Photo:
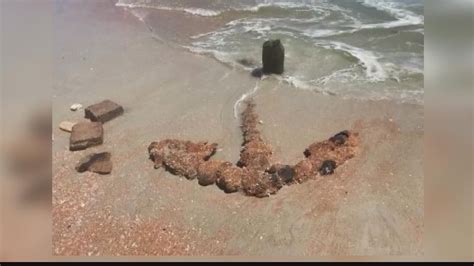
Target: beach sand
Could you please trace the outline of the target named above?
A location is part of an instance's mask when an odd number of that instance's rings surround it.
[[[90,2],[58,3],[55,13],[53,112],[53,254],[62,256],[167,255],[213,256],[218,255],[263,256],[314,256],[423,255],[423,106],[381,101],[366,101],[340,98],[294,88],[272,77],[259,81],[244,71],[228,67],[210,58],[194,54],[152,37],[148,29],[131,14],[113,5],[113,1]],[[216,186],[204,187],[160,169],[156,170],[148,157],[147,148],[150,142],[170,138],[219,143],[218,151],[212,158],[237,162],[242,142],[238,119],[234,118],[234,105],[244,94],[252,91],[258,85],[259,89],[252,95],[263,123],[260,127],[267,142],[273,146],[276,160],[290,164],[302,160],[304,149],[312,142],[325,140],[337,132],[347,129],[359,132],[361,140],[359,155],[337,168],[334,174],[282,189],[275,195],[260,199],[238,193],[226,194]],[[125,114],[104,124],[104,144],[83,151],[69,152],[69,134],[57,128],[61,121],[83,121],[84,111],[69,111],[70,104],[81,103],[84,107],[105,99],[112,100],[124,106]],[[74,166],[86,153],[111,151],[114,171],[109,175],[75,172]]]

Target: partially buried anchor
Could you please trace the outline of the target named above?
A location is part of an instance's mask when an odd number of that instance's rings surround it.
[[[247,105],[241,116],[241,127],[244,141],[239,160],[236,165],[228,161],[216,160],[210,160],[216,151],[218,143],[195,142],[172,139],[167,139],[157,142],[153,142],[148,146],[149,157],[154,163],[155,168],[163,167],[168,171],[176,175],[183,176],[190,180],[197,178],[199,184],[205,186],[215,184],[225,192],[230,193],[240,191],[249,196],[264,197],[274,194],[285,185],[301,183],[318,176],[331,175],[338,166],[355,156],[358,143],[358,134],[345,130],[324,141],[312,143],[304,152],[306,158],[294,165],[279,164],[272,161],[272,147],[264,141],[257,126],[260,121],[255,111],[255,104],[251,101],[246,101]]]

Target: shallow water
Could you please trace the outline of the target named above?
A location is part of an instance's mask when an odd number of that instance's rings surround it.
[[[292,84],[295,88],[313,90],[342,97],[366,99],[391,99],[396,101],[422,104],[424,95],[423,82],[424,20],[422,0],[390,0],[382,1],[368,0],[354,1],[332,0],[282,1],[248,0],[236,1],[206,0],[202,1],[184,0],[180,1],[162,0],[151,1],[141,0],[119,0],[116,5],[127,8],[156,32],[163,26],[163,22],[155,23],[150,19],[156,11],[177,11],[193,17],[199,17],[208,22],[223,22],[209,31],[204,27],[199,31],[194,31],[184,39],[173,39],[177,43],[193,52],[211,56],[224,63],[249,70],[261,64],[261,45],[266,39],[280,38],[285,46],[285,72],[281,80]],[[238,62],[243,58],[252,64],[244,66]],[[183,25],[184,29],[196,25]]]

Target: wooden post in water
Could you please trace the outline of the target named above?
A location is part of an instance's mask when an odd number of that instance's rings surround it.
[[[263,45],[262,53],[263,73],[266,74],[282,74],[284,71],[284,52],[285,54],[284,48],[280,40],[276,39],[277,40],[270,40],[266,41]]]

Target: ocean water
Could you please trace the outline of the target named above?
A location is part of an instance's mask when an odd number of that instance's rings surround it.
[[[422,0],[304,0],[300,1],[264,0],[244,0],[234,1],[212,0],[183,0],[179,1],[165,0],[118,0],[116,5],[126,8],[147,24],[147,17],[155,11],[173,11],[205,20],[219,22],[212,30],[193,33],[184,40],[175,43],[192,52],[210,56],[226,64],[245,70],[250,70],[261,65],[261,51],[263,42],[268,39],[280,39],[285,47],[285,73],[280,77],[274,77],[290,84],[296,89],[310,90],[345,98],[370,99],[374,100],[383,99],[419,104],[423,104],[424,88],[424,55],[424,9]],[[157,29],[161,24],[151,24],[147,26]]]

